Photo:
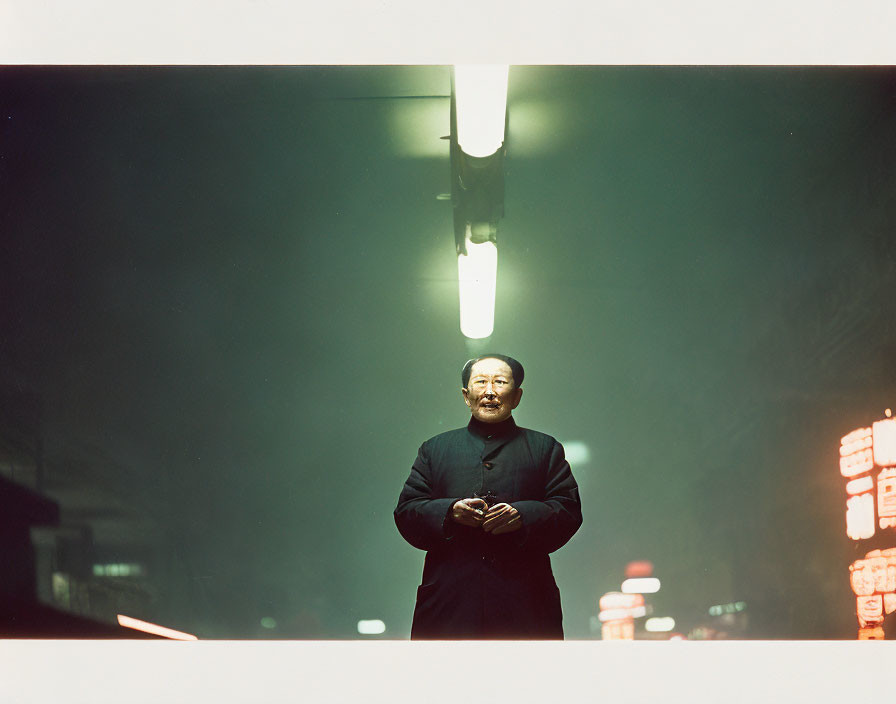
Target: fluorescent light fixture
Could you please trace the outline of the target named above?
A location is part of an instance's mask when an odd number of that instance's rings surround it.
[[[646,578],[631,578],[624,581],[621,586],[622,593],[630,594],[641,594],[658,592],[660,588],[660,580],[652,577]]]
[[[651,632],[669,632],[673,630],[675,626],[675,622],[673,618],[669,617],[655,617],[646,619],[645,626],[646,631]]]
[[[477,244],[467,239],[466,246],[467,254],[458,255],[458,267],[461,332],[467,337],[473,339],[486,338],[492,334],[494,326],[494,314],[496,290],[497,256],[497,247],[491,240]]]
[[[508,65],[459,65],[454,67],[454,73],[457,126],[457,142],[463,152],[474,157],[485,157],[495,153],[504,142],[508,75]]]
[[[375,620],[360,620],[357,625],[357,630],[359,634],[370,635],[375,635],[384,633],[386,629],[385,623],[382,621],[377,619]]]
[[[198,640],[196,636],[157,625],[119,614],[117,616],[118,622],[121,626],[137,630],[171,639],[180,640]]]

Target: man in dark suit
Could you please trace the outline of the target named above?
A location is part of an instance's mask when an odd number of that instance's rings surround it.
[[[468,426],[435,436],[422,444],[393,514],[399,531],[410,544],[427,552],[413,619],[411,639],[467,639],[482,638],[563,639],[560,597],[551,569],[549,554],[564,545],[580,527],[582,519],[578,488],[559,442],[549,435],[517,426],[511,415],[522,398],[523,367],[514,358],[491,353],[467,362],[462,371],[462,395],[472,414]]]

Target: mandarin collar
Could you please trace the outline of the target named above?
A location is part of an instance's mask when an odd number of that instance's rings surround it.
[[[502,436],[513,432],[518,428],[512,416],[498,423],[485,423],[472,416],[467,426],[469,431],[481,437],[486,438],[493,436]]]

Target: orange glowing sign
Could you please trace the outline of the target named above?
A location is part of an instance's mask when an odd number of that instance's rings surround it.
[[[871,550],[865,558],[854,561],[850,567],[850,583],[853,591],[856,595],[856,612],[861,629],[875,628],[881,625],[885,614],[893,613],[896,609],[896,547],[883,550]]]
[[[630,618],[626,621],[609,621],[601,626],[600,633],[601,640],[635,640],[635,623]]]
[[[887,408],[887,418],[873,422],[871,427],[858,428],[841,438],[840,457],[840,474],[850,480],[846,485],[846,526],[848,536],[854,540],[864,540],[874,537],[877,526],[882,530],[896,528],[896,420]],[[850,565],[850,585],[856,599],[856,614],[859,626],[858,639],[884,639],[884,632],[882,626],[885,615],[896,612],[896,547],[868,551],[864,558],[856,560]],[[874,476],[875,467],[881,470]]]
[[[629,594],[618,592],[610,592],[603,595],[599,601],[599,612],[598,617],[602,624],[601,632],[603,640],[634,640],[634,618],[639,618],[646,615],[646,608],[643,594]]]
[[[885,638],[883,628],[878,626],[873,628],[859,628],[858,640],[884,640]]]
[[[871,476],[866,476],[852,480],[846,484],[846,492],[850,495],[856,495],[872,491],[874,487],[874,482]]]
[[[846,515],[847,533],[850,538],[855,540],[871,538],[875,533],[874,518],[874,507],[873,494],[869,492],[861,495],[850,497],[847,501],[847,511]]]
[[[882,467],[896,465],[896,418],[889,418],[874,422],[872,427],[873,443],[873,456],[875,464]]]
[[[857,597],[857,613],[860,627],[874,626],[880,624],[883,619],[883,605],[881,595],[866,596]]]
[[[634,640],[634,625],[632,619],[626,620],[619,620],[607,622],[602,625],[601,634],[602,640]]]
[[[885,529],[889,527],[896,527],[896,468],[883,468],[879,474],[877,480],[877,505],[878,509],[879,525],[881,529]]]
[[[841,440],[840,455],[840,470],[842,475],[846,477],[853,477],[873,469],[873,439],[872,428],[860,428],[844,436]]]

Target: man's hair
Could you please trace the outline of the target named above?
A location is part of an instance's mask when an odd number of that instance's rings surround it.
[[[478,362],[485,359],[497,359],[506,363],[511,369],[515,387],[520,388],[524,377],[524,369],[520,362],[511,357],[500,354],[485,354],[478,357],[468,360],[465,364],[462,370],[462,387],[467,389],[473,365]]]

